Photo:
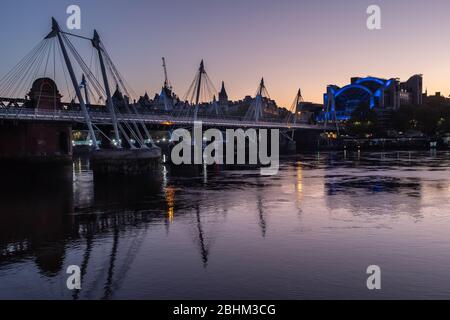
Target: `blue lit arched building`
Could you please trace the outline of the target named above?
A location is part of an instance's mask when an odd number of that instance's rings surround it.
[[[318,117],[317,121],[330,120],[334,120],[334,116],[339,121],[343,121],[348,120],[356,109],[361,106],[366,106],[376,111],[381,116],[385,117],[393,111],[398,109],[402,105],[412,104],[417,105],[422,104],[422,75],[415,75],[406,82],[402,83],[396,78],[386,79],[371,77],[360,78],[358,77],[352,78],[350,84],[340,88],[334,85],[328,85],[327,91],[324,95],[324,112]]]

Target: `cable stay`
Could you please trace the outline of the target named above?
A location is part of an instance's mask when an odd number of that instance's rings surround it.
[[[327,88],[327,96],[325,108],[324,119],[324,133],[327,129],[327,125],[329,121],[334,121],[334,122],[336,126],[337,134],[339,137],[339,125],[337,120],[336,111],[336,104],[334,96],[333,88],[329,85]]]
[[[117,150],[122,148],[122,136],[130,149],[148,149],[148,144],[155,148],[153,140],[141,116],[133,103],[129,103],[131,89],[119,72],[101,41],[99,35],[96,30],[92,39],[62,31],[54,18],[52,18],[52,31],[40,42],[15,66],[4,76],[0,80],[0,97],[9,97],[5,99],[23,101],[22,106],[26,108],[32,105],[36,108],[40,108],[41,94],[37,95],[37,101],[31,101],[27,91],[36,80],[43,77],[53,79],[54,82],[62,82],[66,84],[65,93],[70,103],[64,107],[76,110],[75,98],[77,100],[79,109],[83,116],[95,149],[99,149],[99,144],[96,140],[96,131],[107,138]],[[114,134],[114,138],[109,140],[109,135],[102,132],[92,120],[90,113],[94,110],[98,112],[108,111],[110,116]],[[88,66],[73,43],[69,40],[69,36],[88,41],[92,44],[91,58]],[[111,80],[116,86],[116,92],[123,92],[126,96],[122,99],[117,99],[111,92]],[[105,104],[106,108],[92,105],[92,101]],[[55,111],[62,106],[56,106],[56,95],[60,93],[55,93],[55,102],[53,106]],[[165,85],[169,87],[167,72],[165,69],[166,78]],[[77,79],[76,74],[81,74],[81,80]],[[93,59],[95,51],[98,59]],[[10,105],[18,106],[18,103],[10,103]],[[97,78],[100,73],[102,82]],[[42,94],[43,88],[38,88]],[[22,108],[16,111],[21,112]]]
[[[66,49],[64,41],[65,37],[61,32],[60,28],[58,24],[54,18],[52,18],[52,30],[46,39],[57,38],[59,42],[62,53],[74,88],[75,88],[76,94],[82,110],[85,118],[85,120],[89,130],[89,134],[90,134],[94,144],[94,148],[97,149],[99,148],[96,138],[91,119],[88,111],[83,97],[76,78],[72,64]]]
[[[289,125],[295,125],[300,120],[302,104],[304,101],[302,96],[301,89],[298,89],[298,91],[293,102],[291,106],[288,110],[288,114],[286,118],[286,123]]]
[[[301,89],[299,88],[293,102],[290,107],[287,111],[287,115],[285,119],[286,124],[290,127],[295,126],[300,119],[302,110],[302,105],[304,101],[302,96]],[[281,132],[285,137],[292,141],[294,141],[295,130],[288,130],[285,132]]]
[[[111,59],[103,44],[100,44],[101,50],[105,56],[105,60],[109,73],[116,85],[116,92],[119,97],[120,98],[115,100],[113,96],[114,111],[121,115],[120,106],[125,110],[126,114],[137,116],[138,121],[131,121],[133,128],[133,130],[126,121],[124,124],[132,135],[135,141],[137,141],[140,147],[145,149],[149,147],[145,143],[150,143],[153,147],[155,146],[150,134],[142,119],[142,116],[138,112],[134,105],[129,103],[130,96],[130,91],[124,79]],[[122,90],[126,95],[125,97],[121,94]],[[142,135],[141,128],[145,136]],[[123,127],[120,131],[124,131]]]
[[[174,115],[184,117],[193,117],[194,121],[198,120],[199,116],[208,116],[214,108],[211,107],[213,103],[214,97],[217,92],[213,84],[206,71],[203,60],[202,59],[198,70],[187,92],[184,97],[184,102],[175,110]]]
[[[258,122],[263,118],[264,114],[264,110],[266,106],[267,100],[271,99],[270,98],[270,97],[264,83],[264,78],[262,78],[256,93],[254,101],[252,102],[245,115],[244,118],[247,121],[253,121]]]

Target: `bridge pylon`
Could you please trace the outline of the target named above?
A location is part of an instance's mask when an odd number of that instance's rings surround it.
[[[253,101],[248,109],[244,118],[245,120],[258,122],[263,118],[264,112],[264,106],[266,102],[265,100],[270,98],[270,97],[267,90],[265,85],[264,78],[262,78],[258,87],[257,92],[256,92],[254,101]]]
[[[79,86],[74,71],[71,61],[68,55],[64,40],[66,36],[62,33],[58,23],[55,18],[52,18],[52,30],[46,38],[47,39],[54,37],[57,37],[62,53],[63,57],[71,79],[77,97],[84,115],[85,119],[87,125],[94,144],[94,148],[99,149],[96,139],[91,119]]]

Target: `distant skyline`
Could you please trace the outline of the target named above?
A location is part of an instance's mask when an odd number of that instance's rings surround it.
[[[446,97],[450,92],[450,39],[446,38],[450,30],[450,21],[447,16],[450,11],[450,2],[446,0],[367,0],[313,1],[285,0],[279,1],[251,0],[205,1],[201,0],[129,1],[86,0],[78,1],[54,0],[18,0],[1,4],[3,16],[0,25],[0,40],[2,44],[2,58],[0,62],[0,78],[7,72],[50,31],[50,17],[55,16],[63,27],[67,18],[66,9],[71,4],[80,5],[82,12],[82,29],[73,33],[91,36],[93,28],[98,29],[113,59],[135,92],[142,95],[147,91],[151,96],[160,91],[163,81],[161,57],[166,57],[170,80],[177,95],[183,97],[192,81],[200,60],[204,59],[209,75],[218,91],[223,80],[231,100],[240,99],[247,95],[254,95],[261,77],[264,77],[269,94],[282,107],[290,106],[300,86],[305,100],[320,103],[327,84],[346,85],[351,77],[369,75],[384,78],[398,77],[404,80],[417,73],[424,74],[424,87],[430,94],[440,90]],[[366,8],[373,3],[382,8],[382,30],[370,31],[366,28]]]

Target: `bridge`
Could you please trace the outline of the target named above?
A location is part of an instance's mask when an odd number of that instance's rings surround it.
[[[115,116],[119,123],[134,123],[140,121],[149,126],[153,125],[168,126],[192,126],[196,120],[202,123],[206,127],[231,128],[245,128],[295,130],[302,129],[323,131],[325,129],[333,130],[333,128],[324,127],[323,125],[315,125],[303,123],[289,123],[282,121],[267,121],[261,120],[257,122],[243,119],[239,117],[198,117],[197,120],[188,116],[181,116],[175,117],[169,114],[141,113],[137,115],[129,114],[120,114]],[[0,98],[0,120],[34,121],[59,122],[78,124],[85,124],[85,118],[83,112],[70,110],[65,108],[56,110],[36,109],[16,106],[12,107],[3,107],[5,102],[25,102],[25,99],[14,99]],[[107,125],[112,123],[112,116],[106,112],[91,111],[89,112],[91,120],[97,124],[102,124]]]
[[[165,80],[158,101],[163,107],[148,106],[149,98],[137,97],[114,63],[96,30],[91,38],[62,31],[54,18],[51,31],[41,42],[0,80],[0,141],[2,155],[37,156],[47,157],[51,154],[58,156],[64,154],[71,158],[72,127],[85,127],[97,155],[111,167],[108,158],[127,159],[131,156],[142,159],[143,155],[156,158],[159,153],[150,133],[151,129],[163,128],[171,131],[177,127],[189,128],[199,121],[205,127],[230,128],[279,129],[284,139],[294,142],[295,132],[315,132],[316,137],[325,130],[334,130],[327,123],[320,125],[310,124],[300,120],[303,98],[299,89],[290,109],[278,108],[269,95],[263,78],[260,83],[253,98],[244,106],[237,106],[230,112],[226,93],[223,84],[221,92],[217,91],[206,70],[203,59],[183,100],[174,94],[168,78],[167,64],[163,57],[163,63]],[[90,42],[92,51],[89,64],[86,55],[79,52],[69,38]],[[62,102],[63,95],[69,102]],[[114,95],[111,90],[115,85]]]

